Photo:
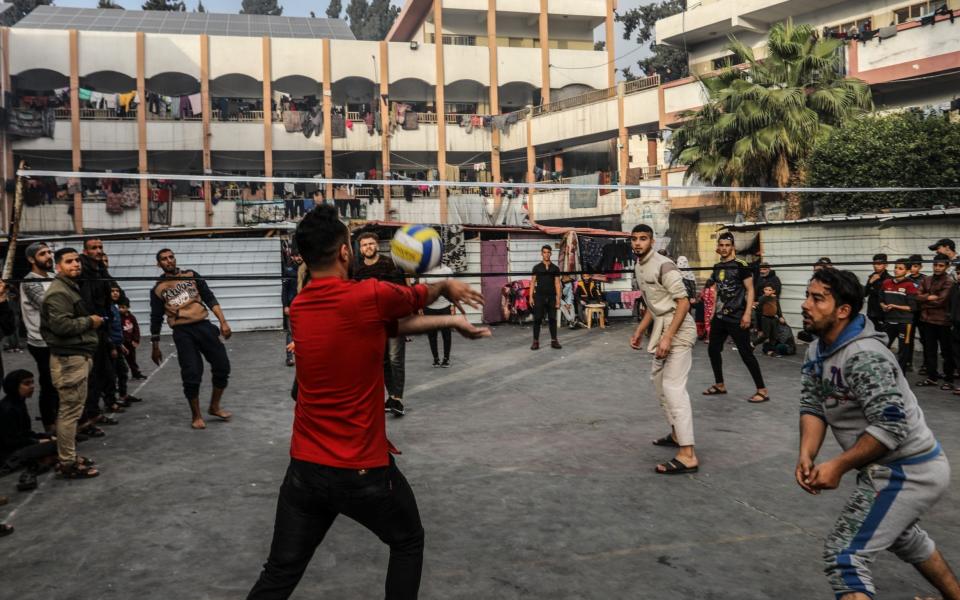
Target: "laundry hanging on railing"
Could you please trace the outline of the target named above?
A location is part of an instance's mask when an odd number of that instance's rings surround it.
[[[51,108],[40,110],[13,108],[7,110],[5,122],[8,135],[24,138],[38,138],[42,137],[53,138],[55,127],[55,111]]]

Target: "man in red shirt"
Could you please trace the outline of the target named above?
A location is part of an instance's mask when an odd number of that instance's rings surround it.
[[[412,316],[442,295],[458,306],[464,303],[478,308],[483,302],[482,294],[455,280],[406,287],[371,279],[360,282],[349,280],[349,268],[354,262],[349,233],[332,206],[319,206],[307,214],[297,228],[296,242],[312,280],[296,297],[289,312],[295,347],[298,391],[291,445],[291,460],[279,495],[272,546],[266,565],[247,600],[286,599],[293,592],[316,549],[337,516],[342,513],[368,528],[391,548],[385,587],[387,600],[415,599],[418,595],[423,556],[424,535],[414,494],[390,454],[396,452],[385,435],[383,354],[388,336],[417,334],[450,326],[469,339],[489,336],[489,330],[475,327],[462,316]]]

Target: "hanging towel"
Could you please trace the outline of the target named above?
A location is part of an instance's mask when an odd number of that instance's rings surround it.
[[[179,110],[181,118],[186,118],[191,117],[195,114],[192,109],[192,104],[191,104],[188,96],[183,96],[179,98]]]
[[[191,108],[191,113],[194,115],[201,115],[203,111],[202,102],[202,97],[200,93],[196,93],[188,96],[187,98]]]
[[[79,88],[78,94],[79,100],[84,101],[89,101],[91,98],[93,92],[91,90],[83,88]]]
[[[405,130],[419,130],[419,117],[417,112],[407,111],[404,115],[402,128]]]
[[[303,131],[302,119],[303,113],[296,111],[285,111],[283,114],[283,119],[285,131],[290,133]]]
[[[104,94],[97,92],[90,92],[89,102],[91,103],[92,108],[97,109],[101,108],[100,105],[104,98]]]

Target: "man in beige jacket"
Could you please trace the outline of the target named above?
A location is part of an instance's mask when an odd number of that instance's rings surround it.
[[[654,251],[654,236],[652,228],[644,224],[633,227],[631,238],[632,249],[637,257],[635,276],[642,292],[647,309],[630,342],[632,348],[639,350],[645,331],[650,330],[647,351],[653,354],[651,377],[666,418],[672,429],[671,433],[653,442],[657,446],[679,448],[674,458],[656,467],[656,472],[662,474],[676,474],[693,473],[698,470],[698,460],[696,456],[691,405],[687,387],[687,379],[692,363],[692,350],[697,338],[696,326],[689,312],[690,304],[681,272],[672,260]]]

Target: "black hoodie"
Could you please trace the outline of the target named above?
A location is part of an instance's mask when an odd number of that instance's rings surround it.
[[[11,372],[3,380],[4,397],[0,402],[0,459],[4,459],[14,452],[24,447],[32,445],[39,441],[31,426],[31,419],[24,399],[19,395],[19,387],[22,381],[34,377],[30,371],[20,369]]]

